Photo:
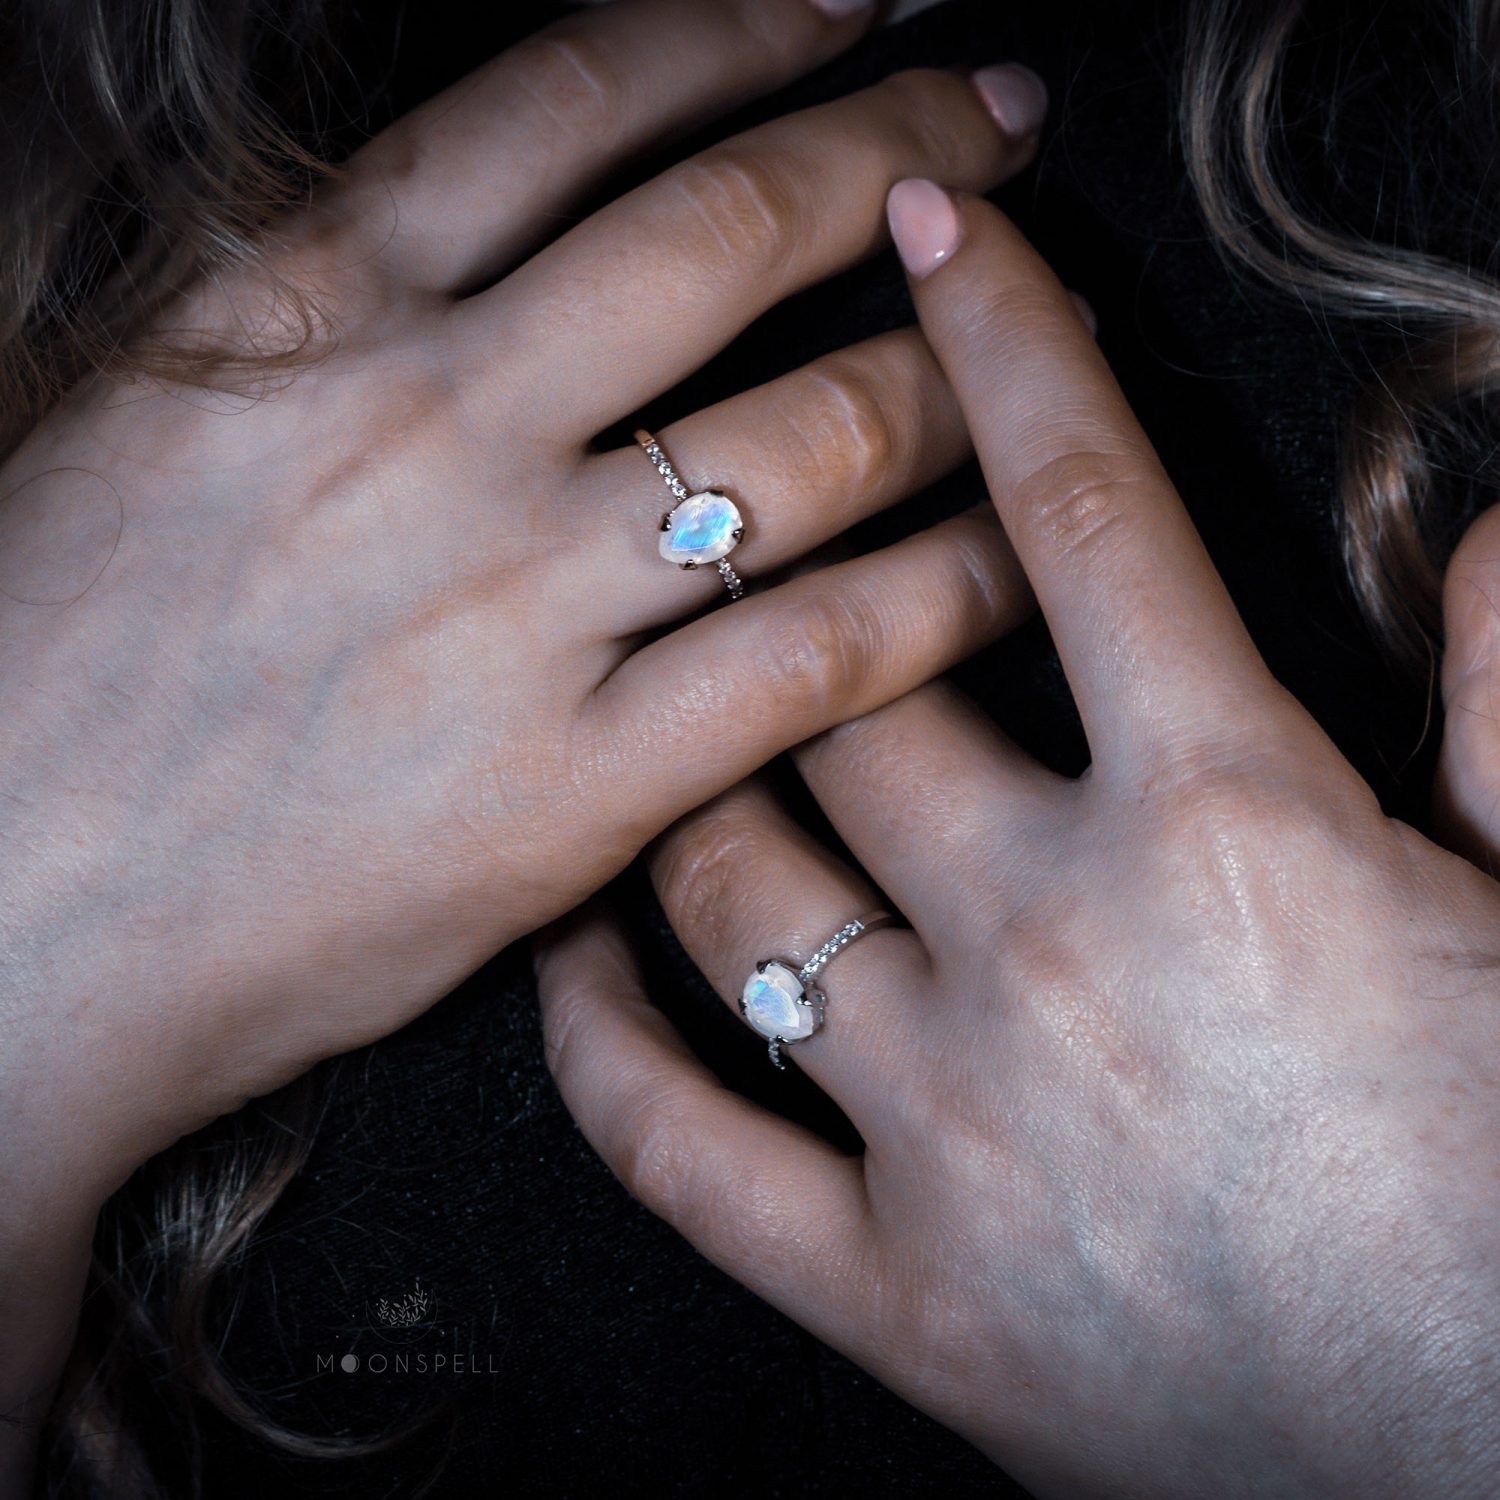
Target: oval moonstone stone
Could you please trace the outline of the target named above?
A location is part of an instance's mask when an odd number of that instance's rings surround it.
[[[811,1035],[816,1025],[816,1014],[812,1006],[802,1003],[804,987],[796,971],[779,962],[771,962],[761,971],[753,972],[742,992],[742,1013],[749,1024],[768,1041],[779,1038],[788,1042],[802,1039]]]
[[[659,549],[664,560],[680,565],[690,563],[699,565],[713,563],[727,556],[737,546],[738,538],[735,534],[743,525],[739,510],[726,494],[710,490],[693,495],[679,503],[670,513],[660,536]]]

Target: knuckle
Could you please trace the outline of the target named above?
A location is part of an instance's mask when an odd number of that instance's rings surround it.
[[[1007,564],[1003,534],[989,517],[974,517],[967,526],[951,529],[945,536],[943,580],[948,597],[945,607],[946,618],[959,623],[961,637],[977,645],[979,638],[987,637],[998,622],[1014,614],[1016,603],[1016,575]]]
[[[675,1223],[689,1198],[693,1175],[695,1134],[690,1114],[677,1096],[655,1084],[642,1090],[629,1101],[622,1138],[625,1142],[614,1170],[628,1193],[661,1217]]]
[[[897,121],[924,154],[946,161],[952,154],[956,122],[968,118],[980,118],[974,91],[965,79],[937,68],[914,68],[895,73],[877,85],[881,116]]]
[[[1050,900],[1038,900],[1001,916],[996,947],[1003,954],[1007,969],[1022,980],[1015,991],[1024,997],[1027,1009],[1037,1015],[1063,1016],[1065,1025],[1085,1024],[1094,1008],[1084,1002],[1096,985],[1087,958],[1077,943],[1072,921]]]
[[[1172,867],[1182,866],[1192,888],[1208,891],[1240,890],[1257,872],[1285,868],[1290,864],[1326,861],[1331,849],[1356,850],[1381,816],[1372,794],[1352,778],[1329,772],[1316,756],[1296,765],[1288,764],[1284,741],[1248,726],[1234,741],[1203,737],[1180,747],[1148,784],[1141,805],[1158,858]]]
[[[906,422],[874,372],[852,358],[832,357],[819,362],[787,391],[785,425],[798,451],[794,465],[798,489],[815,488],[821,491],[863,493],[878,487],[907,446]]]
[[[813,34],[805,25],[789,24],[789,18],[777,7],[764,5],[763,0],[739,0],[733,8],[732,22],[738,34],[732,41],[744,49],[739,55],[762,59],[778,73],[791,69],[801,72],[808,64],[808,43]]]
[[[1248,839],[1260,837],[1263,830],[1274,838],[1273,825],[1282,822],[1264,784],[1244,768],[1229,765],[1225,753],[1203,745],[1179,754],[1170,776],[1150,799],[1150,819],[1157,848],[1188,851],[1196,863],[1206,853],[1231,867],[1238,865]]]
[[[1003,919],[996,946],[1003,957],[1009,1003],[1026,1018],[1028,1028],[1081,1072],[1086,1072],[1148,1108],[1159,1105],[1170,1083],[1162,1062],[1135,1013],[1120,1006],[1118,993],[1093,957],[1093,944],[1069,902],[1054,896],[1038,899]]]
[[[510,77],[547,119],[550,124],[571,139],[611,139],[625,113],[626,84],[610,52],[588,29],[577,26],[536,35],[520,43],[510,54]]]
[[[871,1288],[865,1299],[866,1314],[879,1331],[879,1347],[894,1352],[902,1370],[917,1371],[927,1399],[938,1403],[946,1411],[980,1416],[971,1373],[977,1363],[993,1356],[993,1344],[986,1348],[965,1308],[970,1295],[964,1283],[967,1278],[956,1263],[941,1264],[920,1242],[887,1247],[880,1255],[878,1276],[862,1278]],[[984,1195],[997,1191],[997,1171],[993,1169],[983,1175],[973,1171],[954,1191]]]
[[[765,148],[730,142],[709,151],[675,169],[671,180],[689,216],[705,229],[728,257],[771,262],[795,253],[808,231],[807,203],[790,160]]]
[[[811,722],[831,722],[860,692],[875,671],[880,657],[879,644],[885,634],[880,612],[857,586],[819,589],[814,579],[810,590],[793,605],[782,607],[770,616],[763,633],[758,663],[772,698]]]
[[[693,948],[708,952],[722,951],[731,944],[738,896],[746,884],[746,870],[752,868],[755,831],[740,818],[708,809],[695,816],[688,828],[663,845],[655,881],[675,927]]]
[[[1090,561],[1118,542],[1119,534],[1131,526],[1139,512],[1138,493],[1144,481],[1128,458],[1097,450],[1076,450],[1051,458],[1016,483],[1013,493],[1014,512],[1050,554]]]

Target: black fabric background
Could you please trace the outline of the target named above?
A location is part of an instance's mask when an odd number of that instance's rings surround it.
[[[944,1495],[983,1496],[1020,1493],[962,1441],[912,1410],[707,1264],[625,1195],[578,1136],[545,1071],[525,947],[506,952],[421,1021],[332,1069],[326,1119],[311,1160],[260,1238],[227,1317],[226,1361],[276,1417],[315,1432],[379,1433],[422,1411],[432,1420],[397,1453],[334,1464],[284,1459],[224,1424],[211,1424],[205,1487],[210,1496]],[[1392,811],[1421,824],[1432,761],[1424,692],[1393,679],[1350,603],[1330,518],[1339,434],[1354,380],[1374,351],[1368,338],[1226,272],[1202,234],[1173,144],[1169,87],[1179,36],[1174,8],[1133,3],[1099,6],[955,0],[885,34],[747,119],[845,92],[901,66],[1025,59],[1049,81],[1055,106],[1038,167],[1000,196],[1069,280],[1095,303],[1109,357],[1166,460],[1274,671],[1313,710]],[[782,307],[711,368],[646,414],[652,424],[911,317],[893,255]],[[678,951],[636,874],[620,882],[661,1001],[733,1085],[847,1139],[848,1128],[794,1069],[781,1077]],[[402,109],[545,17],[550,7],[517,5],[484,22],[455,4],[430,3],[405,14],[365,11],[363,40],[375,77],[394,55],[382,109]],[[1086,752],[1043,629],[1030,627],[959,674],[1011,732],[1057,766],[1077,771]],[[979,480],[969,471],[869,529],[869,543],[976,498]],[[421,1327],[398,1332],[374,1312],[420,1285],[431,1299]],[[1367,142],[1377,140],[1395,82],[1378,76],[1369,91]],[[475,1373],[418,1373],[418,1354],[465,1354]],[[178,1432],[163,1411],[156,1444],[170,1466]],[[347,1352],[364,1362],[354,1374],[338,1368]]]

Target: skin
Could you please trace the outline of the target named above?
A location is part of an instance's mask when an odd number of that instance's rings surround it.
[[[1441,685],[1445,711],[1445,733],[1438,771],[1434,810],[1447,842],[1492,875],[1500,876],[1500,506],[1479,516],[1459,545],[1445,575],[1444,610],[1447,648],[1442,665]]]
[[[1500,886],[1474,866],[1391,819],[1310,717],[1267,673],[1142,431],[1055,279],[997,210],[927,184],[902,185],[890,203],[924,329],[964,406],[993,498],[1057,642],[1094,754],[1088,774],[1068,781],[1032,761],[947,686],[932,685],[801,746],[795,764],[861,867],[848,867],[793,822],[762,783],[745,783],[673,827],[651,854],[657,890],[688,951],[729,1001],[759,958],[806,955],[883,891],[912,927],[869,934],[832,962],[827,1028],[787,1051],[847,1112],[867,1147],[855,1158],[721,1087],[647,1000],[623,933],[598,909],[554,932],[538,954],[551,1067],[584,1131],[628,1188],[728,1272],[974,1443],[1042,1497],[1493,1495],[1500,1461],[1500,1183]],[[1463,548],[1450,575],[1450,712],[1467,706],[1444,758],[1444,783],[1477,843],[1496,836],[1493,690],[1496,517]]]
[[[1007,135],[968,79],[915,73],[715,147],[579,222],[573,205],[640,150],[823,62],[861,35],[872,14],[831,18],[807,0],[627,0],[535,37],[378,137],[308,209],[275,225],[256,268],[195,287],[162,322],[235,347],[278,348],[292,289],[310,292],[325,318],[294,366],[247,393],[98,380],[61,403],[0,469],[0,1021],[0,1411],[0,1493],[20,1486],[31,1436],[69,1342],[94,1216],[137,1164],[210,1119],[410,1020],[498,949],[575,906],[676,818],[808,735],[898,697],[995,637],[1025,606],[1017,565],[995,517],[982,510],[879,553],[761,589],[729,608],[714,570],[673,572],[657,556],[657,524],[671,497],[639,450],[596,451],[594,434],[680,381],[770,305],[884,246],[884,196],[901,176],[927,171],[986,190],[1028,162],[1036,141]],[[842,352],[662,431],[679,471],[744,501],[750,531],[734,563],[752,581],[780,568],[961,462],[970,450],[963,415],[920,334],[907,329]]]

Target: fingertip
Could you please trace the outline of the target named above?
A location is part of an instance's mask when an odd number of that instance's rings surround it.
[[[638,982],[640,976],[620,918],[596,897],[536,932],[532,939],[533,970],[542,986],[543,997],[586,974],[596,978],[608,974]]]
[[[1445,702],[1452,703],[1461,685],[1491,671],[1500,656],[1500,505],[1481,513],[1461,539],[1446,568],[1442,587],[1445,641],[1442,681]]]
[[[1099,326],[1097,316],[1089,301],[1076,291],[1070,291],[1069,296],[1082,321],[1092,337],[1097,339]]]
[[[913,178],[900,181],[893,186],[887,197],[887,214],[892,237],[903,264],[913,280],[923,280],[952,258],[961,241],[961,224],[956,203],[950,194],[930,180]]]
[[[579,913],[574,911],[537,930],[531,937],[531,951],[533,971],[544,987],[553,974],[560,957],[564,958],[577,940]]]
[[[1047,113],[1049,100],[1046,85],[1038,74],[1018,62],[980,68],[972,76],[972,82],[996,125],[1007,135],[1019,140],[1035,137],[1040,131]]]

